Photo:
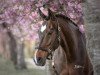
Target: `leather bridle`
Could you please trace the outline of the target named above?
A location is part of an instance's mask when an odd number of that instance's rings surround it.
[[[47,59],[52,60],[53,54],[54,51],[52,47],[54,46],[57,40],[58,40],[59,44],[58,47],[60,44],[61,40],[60,33],[61,29],[59,25],[59,23],[56,17],[57,25],[57,29],[55,29],[56,33],[56,38],[53,44],[47,49],[45,49],[39,46],[39,47],[36,48],[39,50],[40,50],[48,52]],[[43,42],[42,41],[44,37],[43,36],[41,42]],[[41,43],[40,43],[40,44],[41,44]]]

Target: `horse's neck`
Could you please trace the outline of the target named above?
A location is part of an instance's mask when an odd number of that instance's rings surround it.
[[[67,60],[70,62],[75,61],[78,57],[78,53],[79,55],[78,50],[78,44],[77,31],[77,26],[76,29],[74,25],[71,24],[73,23],[68,23],[64,22],[66,23],[62,22],[64,23],[59,25],[62,25],[60,26],[61,30],[61,32],[60,32],[62,40],[61,45],[64,50],[66,54]],[[64,24],[65,24],[65,25],[64,26]]]
[[[64,36],[66,35],[62,33],[61,37],[62,39],[61,45],[63,48],[66,54],[68,60],[70,61],[72,59],[68,59],[76,56],[74,56],[74,52],[73,48],[74,44],[73,40],[70,40],[73,38],[70,37],[69,39],[68,36]],[[66,37],[67,37],[67,38],[66,39]],[[67,39],[68,39],[68,40],[67,41]],[[72,55],[73,55],[73,56],[72,57]]]
[[[53,57],[54,59],[53,58],[54,62],[55,69],[56,69],[58,73],[62,73],[61,72],[64,67],[63,66],[67,63],[66,56],[66,55],[62,47],[60,46],[55,50],[54,55]]]
[[[56,49],[58,50],[55,50],[54,54],[54,58],[60,60],[58,61],[63,60],[60,62],[66,62],[65,58],[66,60],[66,56],[65,53],[62,47],[60,46]]]

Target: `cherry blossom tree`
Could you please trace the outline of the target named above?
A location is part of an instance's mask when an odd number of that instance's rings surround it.
[[[32,35],[33,37],[34,38],[36,37],[34,36],[33,35],[35,31],[36,33],[38,29],[38,25],[39,26],[42,24],[40,23],[41,21],[42,20],[38,18],[40,18],[38,12],[38,7],[43,7],[45,11],[46,8],[50,8],[55,12],[63,14],[69,17],[76,23],[78,24],[76,25],[83,25],[84,23],[82,16],[83,16],[81,2],[83,1],[79,0],[9,0],[11,1],[7,0],[8,1],[4,0],[1,3],[2,10],[1,8],[0,12],[2,12],[2,15],[1,13],[0,18],[3,20],[1,21],[6,21],[9,25],[15,36],[16,34],[18,38],[19,37],[23,37],[26,38],[26,37],[30,38],[28,37],[32,38]],[[46,14],[48,13],[44,11]],[[21,30],[21,35],[20,33]],[[22,33],[23,31],[23,35]]]

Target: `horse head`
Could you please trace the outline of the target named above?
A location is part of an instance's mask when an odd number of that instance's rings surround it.
[[[40,43],[38,49],[35,53],[35,59],[34,60],[36,65],[40,66],[44,66],[46,62],[46,59],[51,55],[54,50],[55,52],[55,49],[57,49],[59,45],[58,34],[58,30],[56,22],[55,24],[56,19],[55,18],[57,17],[55,17],[53,12],[49,9],[48,10],[48,14],[50,15],[46,16],[42,13],[40,9],[39,10],[40,16],[47,21],[47,25],[44,27],[46,27],[44,31],[43,30],[43,35],[41,41],[40,39]]]

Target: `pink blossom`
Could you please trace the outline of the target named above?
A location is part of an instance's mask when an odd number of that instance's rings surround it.
[[[32,12],[30,16],[31,18],[36,19],[38,16],[37,12]]]
[[[48,15],[48,11],[42,7],[40,9],[43,13],[44,15]]]
[[[47,7],[51,9],[52,11],[63,14],[69,17],[70,18],[79,25],[79,27],[80,31],[84,32],[83,21],[82,22],[83,18],[82,20],[83,15],[81,3],[80,4],[81,0],[50,0],[52,1],[48,0],[9,0],[3,5],[7,6],[9,6],[4,9],[4,12],[1,16],[0,14],[0,18],[2,18],[2,20],[16,27],[12,28],[12,32],[17,36],[19,35],[20,36],[24,34],[27,35],[23,37],[32,39],[35,38],[35,39],[38,38],[37,32],[39,28],[42,24],[43,21],[41,21],[37,12],[37,8],[40,7],[42,8],[41,9],[41,11],[46,15],[48,15]],[[17,26],[19,26],[22,30],[22,32],[20,32]],[[47,4],[45,8],[42,7],[41,6],[43,6],[43,4]],[[62,8],[61,10],[60,6],[61,4]],[[80,21],[81,23],[78,22]]]
[[[85,32],[84,25],[79,25],[79,29],[81,33],[84,33]]]

